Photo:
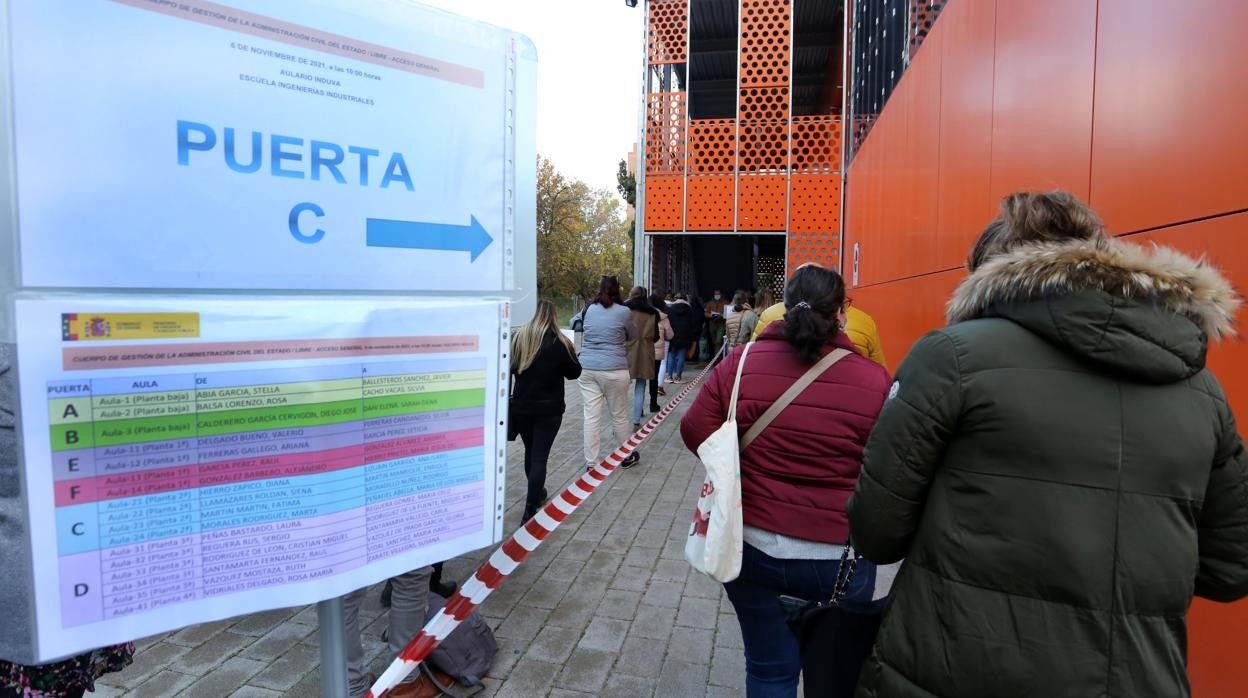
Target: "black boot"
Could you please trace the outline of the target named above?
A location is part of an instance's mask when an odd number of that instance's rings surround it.
[[[430,580],[430,590],[447,599],[454,594],[458,587],[454,582],[443,583],[441,579],[444,563],[440,562],[433,565],[433,571]]]

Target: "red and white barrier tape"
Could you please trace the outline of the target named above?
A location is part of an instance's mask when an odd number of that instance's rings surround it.
[[[609,477],[626,457],[632,453],[674,410],[703,379],[714,365],[712,361],[703,371],[653,417],[599,464],[576,479],[542,508],[487,559],[470,579],[449,599],[445,605],[409,643],[369,690],[366,698],[382,698],[420,665],[438,645],[490,595],[531,553]]]

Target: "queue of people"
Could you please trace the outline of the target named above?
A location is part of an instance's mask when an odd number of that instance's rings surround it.
[[[717,290],[704,307],[695,293],[663,297],[638,286],[624,300],[616,277],[603,276],[594,300],[572,319],[573,329],[583,334],[579,351],[562,333],[554,304],[542,300],[533,319],[512,335],[510,425],[524,447],[526,521],[547,501],[548,459],[565,411],[565,382],[576,380],[584,408],[583,457],[589,469],[600,462],[602,433],[609,425],[618,444],[640,426],[647,393],[652,414],[666,383],[680,383],[701,338],[727,350],[680,422],[681,438],[694,452],[735,413],[740,446],[741,526],[740,572],[723,586],[741,627],[748,698],[793,697],[802,681],[807,696],[1191,695],[1186,670],[1186,612],[1194,596],[1228,603],[1248,596],[1248,458],[1227,398],[1206,363],[1210,342],[1233,335],[1239,297],[1228,281],[1209,265],[1164,248],[1149,249],[1110,237],[1095,212],[1071,195],[1059,193],[1011,195],[971,249],[965,278],[948,304],[948,325],[921,338],[890,377],[875,321],[854,304],[838,272],[812,263],[794,270],[778,303],[739,290],[727,302]],[[39,667],[0,662],[0,687],[31,696],[82,696],[99,676],[130,664],[135,647],[125,643]],[[396,655],[424,624],[434,569],[426,566],[390,580],[389,650]],[[11,358],[0,353],[0,475],[16,469]],[[368,689],[359,634],[360,590],[344,599],[351,695]],[[12,497],[0,479],[0,524]],[[411,684],[390,695],[417,695]]]
[[[968,275],[949,302],[948,325],[920,339],[890,380],[874,322],[853,305],[837,272],[810,264],[796,270],[786,285],[784,301],[761,312],[751,351],[737,348],[715,369],[681,422],[684,443],[693,451],[727,420],[740,367],[735,417],[744,445],[740,453],[743,536],[739,576],[724,584],[743,632],[748,698],[795,696],[801,675],[807,696],[1191,695],[1186,669],[1186,612],[1194,596],[1228,603],[1248,596],[1248,458],[1220,384],[1205,365],[1210,342],[1234,334],[1233,317],[1241,299],[1214,268],[1165,248],[1149,249],[1110,237],[1094,212],[1072,195],[1059,193],[1010,195],[969,253]]]

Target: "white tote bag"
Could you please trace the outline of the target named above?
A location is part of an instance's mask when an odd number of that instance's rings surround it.
[[[738,367],[726,422],[698,447],[698,454],[707,472],[698,502],[686,547],[686,557],[693,567],[721,582],[731,581],[740,574],[743,545],[743,520],[740,475],[740,453],[803,391],[823,373],[852,352],[845,349],[835,349],[818,361],[791,385],[751,426],[747,433],[738,439],[736,413],[742,370],[751,344],[747,344]]]
[[[740,477],[740,451],[736,412],[741,378],[747,354],[751,345],[747,344],[742,354],[735,377],[726,422],[698,446],[697,453],[707,473],[700,492],[685,549],[685,556],[693,567],[720,582],[729,582],[739,575],[742,563],[743,537],[742,499]]]

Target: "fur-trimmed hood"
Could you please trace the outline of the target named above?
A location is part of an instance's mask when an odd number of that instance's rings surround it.
[[[950,324],[986,317],[1005,317],[1077,353],[1135,374],[1141,371],[1154,380],[1177,379],[1175,359],[1182,365],[1181,375],[1189,375],[1203,368],[1207,341],[1235,335],[1235,314],[1242,300],[1231,285],[1215,268],[1164,246],[1148,248],[1106,237],[1099,239],[1023,246],[989,260],[962,282],[947,306]],[[1160,363],[1170,365],[1159,376]]]

